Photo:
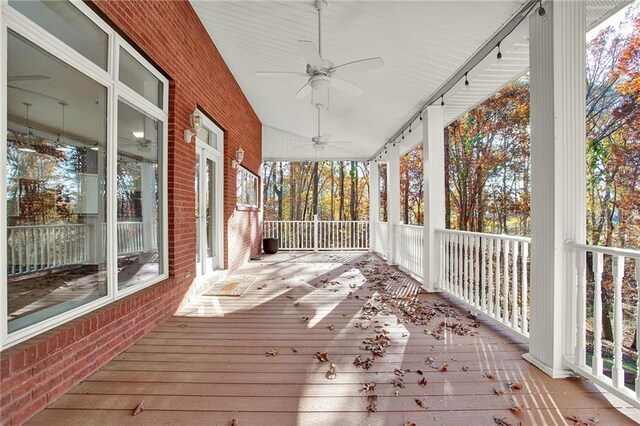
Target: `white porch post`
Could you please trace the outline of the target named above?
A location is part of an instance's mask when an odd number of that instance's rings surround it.
[[[380,197],[379,174],[379,169],[377,161],[369,161],[369,238],[370,236],[369,247],[369,251],[375,251],[377,238],[375,223],[380,220]]]
[[[143,247],[145,252],[151,251],[155,249],[157,244],[153,236],[155,235],[154,228],[157,222],[155,206],[156,201],[154,179],[154,171],[150,163],[142,163],[141,168],[141,209],[143,228]]]
[[[397,263],[397,248],[395,232],[395,227],[400,221],[400,191],[399,148],[389,144],[387,149],[388,153],[387,162],[388,160],[387,174],[388,178],[387,199],[388,224],[387,239],[387,243],[389,248],[388,257],[388,263],[393,265]]]
[[[424,243],[423,260],[423,284],[426,291],[437,291],[440,275],[440,250],[435,229],[445,227],[445,196],[444,143],[444,130],[443,107],[433,105],[426,108],[423,117],[423,152],[424,158],[423,163],[424,185],[424,214],[423,239]]]
[[[564,357],[573,353],[575,346],[575,284],[572,274],[572,257],[565,249],[565,240],[586,241],[586,216],[585,101],[585,2],[568,0],[543,3],[547,13],[542,17],[534,13],[530,18],[531,132],[532,213],[531,310],[530,335],[530,351],[524,357],[552,377],[560,377],[567,374],[564,364]]]

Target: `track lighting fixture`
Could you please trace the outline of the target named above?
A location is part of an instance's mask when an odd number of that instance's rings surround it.
[[[402,137],[401,137],[403,141],[405,139],[404,134],[403,132],[402,134]]]
[[[420,121],[424,120],[423,119],[422,112],[419,116]]]
[[[444,99],[444,95],[441,95],[441,104],[439,105],[444,106],[445,104]]]
[[[498,50],[497,55],[497,60],[498,64],[502,63],[503,56],[501,50],[501,42],[498,42],[497,47]]]
[[[464,85],[465,90],[468,90],[470,85],[469,81],[468,80],[468,73],[469,72],[465,73],[465,78]]]
[[[412,132],[412,128],[410,124],[409,131],[410,134]]]

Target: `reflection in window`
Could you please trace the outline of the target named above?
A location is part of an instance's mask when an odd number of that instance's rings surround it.
[[[239,167],[237,175],[237,205],[243,207],[258,208],[258,177],[242,167]]]
[[[108,36],[105,32],[69,2],[57,0],[10,0],[9,4],[40,26],[103,69],[107,69]],[[40,72],[47,69],[43,67]]]
[[[13,32],[8,31],[8,75],[22,77],[14,80],[9,79],[7,95],[7,267],[9,332],[14,331],[107,295],[105,254],[106,250],[103,227],[106,211],[106,88],[61,62]],[[39,78],[44,69],[48,78]]]
[[[144,282],[154,278],[163,273],[162,260],[158,253],[161,252],[161,227],[159,222],[161,203],[158,173],[161,169],[162,155],[162,122],[149,117],[123,102],[118,102],[118,154],[117,177],[117,215],[118,265],[118,284],[120,289]]]
[[[163,108],[163,83],[152,73],[139,62],[129,53],[124,49],[120,47],[119,68],[119,80],[159,108]]]

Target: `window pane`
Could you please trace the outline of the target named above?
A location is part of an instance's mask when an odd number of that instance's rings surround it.
[[[25,78],[8,83],[7,98],[7,236],[8,326],[10,332],[20,329],[99,298],[107,294],[104,227],[106,208],[106,151],[107,89],[38,48],[13,32],[8,31],[8,72],[10,76],[37,76],[46,72],[48,78]]]
[[[163,273],[162,259],[159,255],[162,251],[160,212],[162,190],[159,179],[162,161],[162,122],[153,119],[124,103],[118,102],[118,155],[117,178],[117,196],[118,284],[121,289],[147,281]]]
[[[21,0],[9,0],[9,4],[40,26],[90,60],[103,69],[107,70],[108,35],[68,1],[55,0],[51,1]],[[41,69],[40,73],[46,75],[46,69]],[[9,78],[11,81],[11,73]]]
[[[157,78],[146,68],[124,49],[120,48],[119,67],[119,80],[133,90],[160,108],[163,108],[163,83]]]

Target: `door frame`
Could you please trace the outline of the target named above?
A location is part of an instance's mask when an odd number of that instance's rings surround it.
[[[199,234],[196,238],[196,248],[200,254],[200,262],[196,262],[196,278],[206,279],[212,276],[217,272],[224,269],[224,163],[223,159],[224,141],[224,132],[211,120],[201,113],[203,120],[202,128],[208,130],[210,140],[213,136],[216,141],[215,147],[196,137],[195,149],[199,163],[198,189],[200,190],[196,195],[200,213],[202,214],[204,205],[204,194],[205,182],[206,160],[212,160],[215,165],[215,196],[213,200],[215,212],[215,250],[216,254],[213,258],[213,262],[210,266],[206,254],[206,233],[201,229]]]

